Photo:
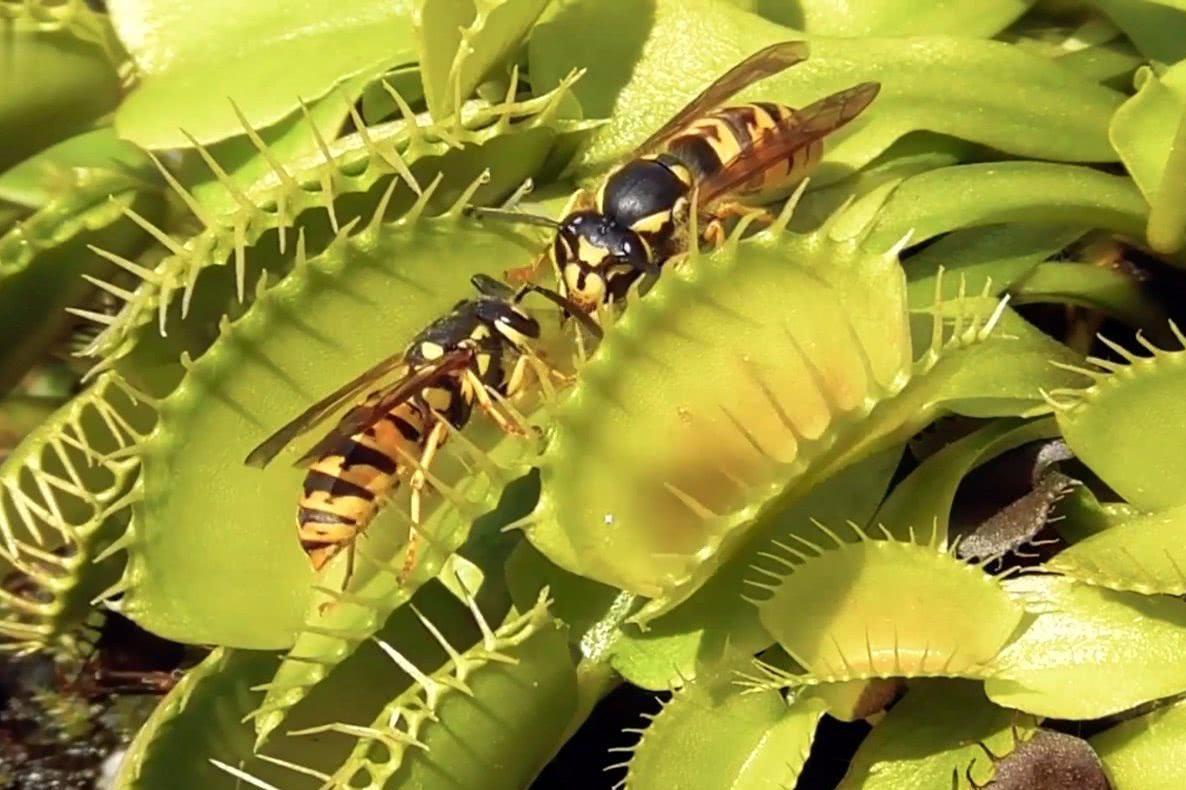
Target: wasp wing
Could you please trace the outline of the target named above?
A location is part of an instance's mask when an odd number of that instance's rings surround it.
[[[356,406],[346,413],[334,428],[304,454],[294,465],[302,466],[330,452],[336,443],[365,430],[378,422],[393,409],[417,394],[424,388],[449,373],[463,368],[471,363],[474,355],[471,349],[455,349],[447,352],[429,365],[396,381],[389,389],[364,403]]]
[[[635,150],[631,157],[637,157],[649,152],[694,120],[718,106],[749,85],[780,72],[806,59],[810,50],[806,41],[789,41],[768,46],[740,62],[708,86],[679,112]]]
[[[796,150],[819,140],[842,127],[859,115],[876,97],[880,89],[879,83],[867,82],[834,94],[797,111],[778,126],[763,135],[753,138],[730,163],[715,174],[704,178],[699,186],[698,205],[702,207],[760,175],[768,169],[792,156]]]
[[[341,408],[348,400],[356,400],[366,388],[404,364],[404,354],[400,353],[384,359],[354,379],[345,384],[307,409],[273,434],[250,453],[245,460],[245,465],[263,468],[285,447],[296,438],[315,427]]]

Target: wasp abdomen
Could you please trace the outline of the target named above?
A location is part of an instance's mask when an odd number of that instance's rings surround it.
[[[736,164],[743,152],[761,148],[763,138],[788,123],[796,112],[790,107],[769,101],[721,108],[698,119],[666,143],[667,152],[681,161],[698,179],[714,175]],[[749,194],[779,189],[791,185],[801,179],[822,154],[822,140],[817,140],[793,152],[782,164],[767,168],[736,190],[736,194]]]
[[[404,465],[400,455],[418,457],[425,432],[424,417],[413,405],[404,403],[395,409],[374,425],[359,433],[341,440],[333,450],[315,461],[307,473],[297,515],[297,528],[302,547],[307,553],[314,568],[318,570],[368,526],[374,518],[381,503],[398,488]]]

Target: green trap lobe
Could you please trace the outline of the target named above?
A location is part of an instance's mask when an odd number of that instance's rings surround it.
[[[522,259],[534,242],[508,232],[494,233],[449,219],[418,222],[405,221],[340,241],[272,288],[195,363],[180,386],[162,404],[160,425],[143,451],[145,501],[135,507],[127,613],[150,630],[179,640],[265,648],[287,647],[304,618],[313,576],[296,540],[294,514],[303,472],[289,466],[306,444],[297,443],[262,472],[242,465],[249,450],[311,403],[379,360],[401,349],[415,331],[449,309],[467,290],[469,277],[478,271],[496,275],[510,262]],[[371,529],[406,534],[407,525],[389,508]]]
[[[630,308],[581,372],[579,384],[560,409],[543,465],[543,496],[528,537],[554,562],[577,573],[651,598],[663,594],[665,607],[688,596],[708,574],[696,570],[722,551],[723,542],[740,534],[764,503],[793,485],[822,453],[837,445],[836,422],[860,420],[874,402],[902,385],[910,360],[901,272],[894,257],[861,255],[855,243],[832,243],[822,234],[806,237],[774,233],[720,251],[667,274],[653,292]]]

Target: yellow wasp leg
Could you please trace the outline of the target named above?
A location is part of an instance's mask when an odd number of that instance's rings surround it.
[[[524,435],[523,429],[513,423],[497,409],[486,389],[486,386],[472,369],[467,369],[464,375],[474,394],[475,400],[484,413],[492,419],[500,429],[507,433],[517,435]],[[523,374],[519,374],[519,378],[522,379]],[[514,371],[511,378],[515,376]]]
[[[448,435],[448,428],[442,419],[438,418],[427,438],[416,470],[409,480],[411,524],[409,528],[408,542],[398,581],[402,585],[415,566],[419,539],[418,529],[421,523],[423,489],[426,482],[426,471],[432,463],[438,450],[443,444]]]

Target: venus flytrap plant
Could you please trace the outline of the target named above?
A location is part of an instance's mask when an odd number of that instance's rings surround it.
[[[0,350],[0,381],[24,392],[40,374],[51,324],[89,322],[91,371],[77,393],[15,447],[0,473],[0,634],[6,651],[63,656],[82,648],[95,606],[115,608],[157,634],[214,651],[184,675],[135,736],[116,788],[546,787],[615,762],[625,788],[928,787],[1037,786],[1043,771],[1077,787],[1099,779],[1094,746],[1115,788],[1175,786],[1174,755],[1186,738],[1172,701],[1185,692],[1179,486],[1181,272],[1181,0],[949,3],[800,1],[797,11],[751,0],[342,0],[331,12],[276,2],[181,4],[150,0],[0,0],[0,83],[1,110],[0,319],[21,340]],[[856,121],[828,138],[819,169],[770,219],[744,213],[721,245],[676,255],[646,295],[631,294],[597,340],[536,292],[520,303],[541,325],[525,393],[494,400],[522,436],[508,436],[478,412],[428,464],[401,448],[398,463],[425,476],[423,519],[411,524],[406,480],[347,554],[314,575],[294,535],[303,439],[262,472],[242,465],[247,449],[469,296],[471,275],[499,276],[537,260],[536,285],[557,286],[544,257],[552,230],[471,217],[465,207],[503,202],[555,219],[575,186],[591,186],[723,70],[767,43],[806,40],[808,60],[742,90],[737,99],[801,106],[861,81],[879,81],[880,96]],[[673,694],[613,755],[572,765],[591,733],[630,693],[625,685]],[[28,727],[0,708],[0,764],[43,779],[43,764],[8,752]],[[1054,438],[1066,441],[1052,485],[1023,453]],[[984,489],[1017,485],[1022,498],[990,503]],[[1041,558],[1011,548],[1043,529]],[[1087,742],[1056,730],[1111,727]],[[994,549],[969,528],[1002,526]]]

